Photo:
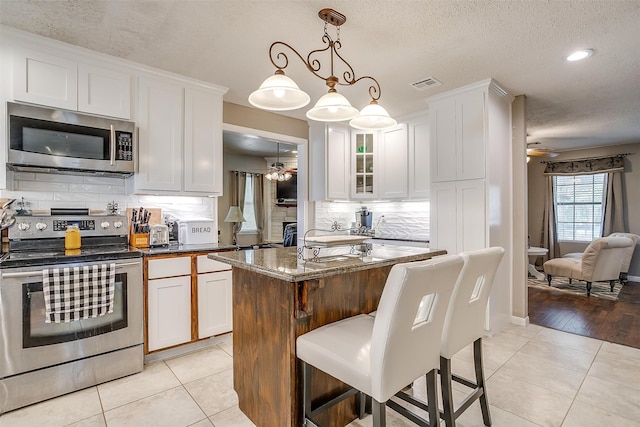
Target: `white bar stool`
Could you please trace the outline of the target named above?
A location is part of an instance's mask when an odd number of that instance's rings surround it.
[[[450,301],[444,326],[440,362],[440,370],[443,401],[443,417],[447,427],[455,427],[455,421],[475,400],[479,399],[485,426],[491,426],[491,421],[485,383],[482,355],[482,338],[484,334],[485,317],[488,300],[498,266],[504,254],[504,249],[500,247],[493,247],[459,254],[464,258],[464,265]],[[473,348],[476,383],[453,374],[451,370],[451,359],[453,355],[473,342]],[[456,409],[452,397],[452,380],[472,388],[473,392],[466,397]]]
[[[297,356],[303,363],[303,388],[304,418],[306,426],[317,426],[314,417],[321,411],[347,397],[353,395],[355,391],[348,391],[317,408],[312,408],[310,393],[311,387],[311,365],[372,398],[373,427],[382,427],[386,425],[385,409],[388,400],[413,380],[426,374],[430,423],[420,417],[421,425],[438,425],[436,370],[439,366],[440,346],[445,316],[453,289],[463,264],[462,258],[457,255],[444,255],[425,261],[397,264],[390,270],[375,317],[363,314],[344,319],[313,330],[297,338]],[[362,394],[360,404],[360,417],[364,412]]]

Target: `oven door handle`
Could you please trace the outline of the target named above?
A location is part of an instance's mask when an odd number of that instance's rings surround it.
[[[36,277],[42,277],[43,270],[36,270],[38,271],[22,272],[10,272],[6,273],[4,272],[0,274],[0,278],[4,279],[7,278],[13,278]],[[116,270],[122,267],[140,265],[141,263],[139,260],[134,262],[121,263],[115,265]]]

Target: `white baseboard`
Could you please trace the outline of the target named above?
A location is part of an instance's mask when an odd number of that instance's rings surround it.
[[[627,276],[627,280],[629,281],[636,282],[640,282],[640,276]]]
[[[529,320],[529,316],[523,317],[521,317],[511,316],[511,321],[510,323],[520,326],[526,327],[530,324]]]

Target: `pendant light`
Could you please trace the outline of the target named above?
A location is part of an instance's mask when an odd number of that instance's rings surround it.
[[[309,95],[302,91],[295,82],[284,74],[284,69],[289,65],[289,58],[284,50],[290,50],[304,63],[308,71],[325,82],[329,89],[306,114],[308,119],[325,122],[350,121],[350,125],[358,129],[377,130],[395,126],[397,123],[379,103],[381,91],[378,81],[369,75],[356,78],[355,69],[337,52],[341,47],[340,28],[346,21],[346,16],[332,9],[327,8],[317,13],[324,22],[324,32],[322,40],[327,46],[310,52],[305,58],[287,43],[279,41],[272,43],[269,50],[270,60],[276,68],[275,75],[269,77],[249,97],[249,102],[259,108],[274,111],[292,110],[306,106],[310,100]],[[337,86],[350,86],[362,80],[371,81],[368,91],[371,98],[370,104],[364,107],[360,112],[342,95],[337,92]],[[325,52],[329,52],[329,75],[319,74],[322,68],[321,61],[316,57]],[[336,27],[336,41],[327,32],[328,24]],[[333,68],[338,63],[344,70],[336,73]],[[342,75],[342,80],[335,76]]]

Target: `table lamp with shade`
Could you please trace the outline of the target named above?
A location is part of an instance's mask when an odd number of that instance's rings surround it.
[[[229,210],[223,222],[229,222],[233,223],[232,229],[233,231],[233,240],[232,244],[237,246],[237,238],[236,223],[244,222],[247,220],[243,216],[241,209],[237,206],[230,206]]]

